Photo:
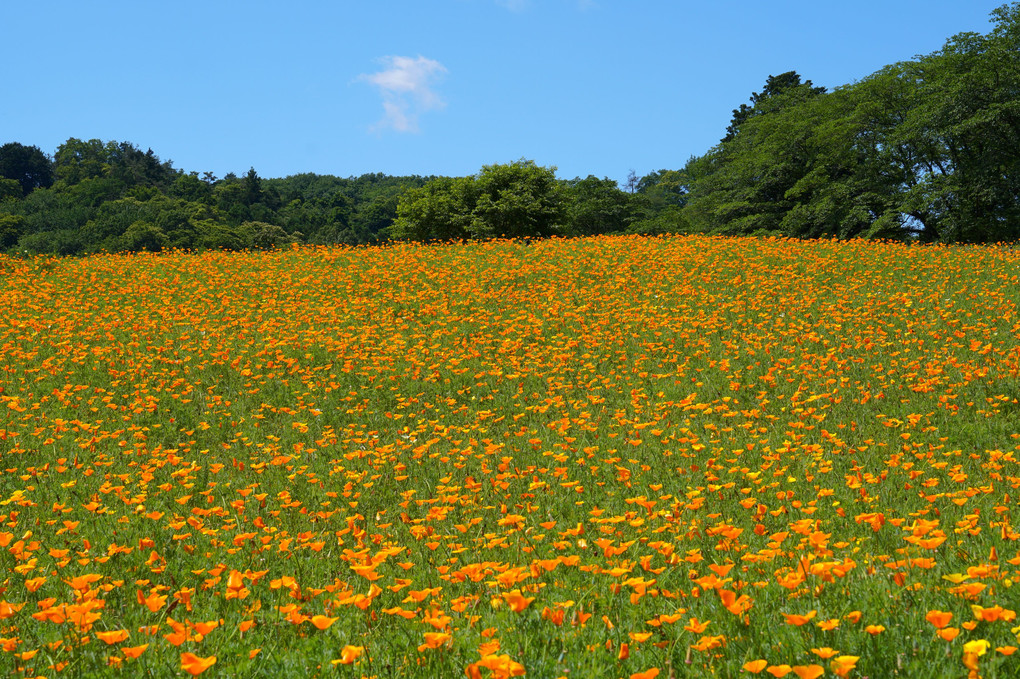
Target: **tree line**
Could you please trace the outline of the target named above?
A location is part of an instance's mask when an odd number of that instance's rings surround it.
[[[142,151],[130,142],[70,139],[61,144],[52,158],[39,149],[12,142],[0,148],[0,250],[68,255],[131,250],[269,248],[294,242],[360,244],[380,241],[395,217],[399,196],[408,189],[426,184],[430,177],[394,177],[376,173],[347,178],[303,173],[282,179],[264,179],[252,168],[243,177],[230,174],[220,179],[209,173],[185,172],[158,158],[151,149]]]
[[[307,173],[274,179],[261,178],[253,167],[243,176],[216,177],[210,173],[185,172],[128,142],[70,139],[59,146],[52,158],[36,147],[10,142],[0,148],[0,251],[24,254],[80,255],[101,252],[178,249],[261,249],[297,243],[358,245],[397,239],[426,240],[518,236],[581,235],[624,231],[674,201],[667,181],[645,186],[635,179],[629,194],[612,180],[592,177],[565,181],[555,178],[555,171],[525,160],[485,167],[477,176],[461,178],[369,174],[345,178]]]
[[[554,169],[526,160],[489,165],[467,178],[371,175],[344,178],[308,173],[277,179],[261,178],[253,167],[243,176],[185,172],[128,142],[68,139],[51,157],[36,147],[13,142],[0,146],[0,251],[70,255],[102,251],[274,247],[294,242],[360,244],[396,239],[425,240],[596,235],[606,233],[690,233],[774,235],[803,238],[892,238],[934,243],[1008,241],[1020,239],[1020,1],[995,9],[989,34],[963,33],[951,37],[939,51],[886,67],[857,82],[827,91],[793,71],[769,76],[763,88],[735,110],[719,144],[679,168],[629,176],[623,187],[610,178],[557,179]]]

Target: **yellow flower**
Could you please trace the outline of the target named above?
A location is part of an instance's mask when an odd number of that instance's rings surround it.
[[[984,655],[991,644],[987,640],[981,639],[979,640],[971,641],[964,644],[963,652],[967,654],[973,654],[979,656]]]

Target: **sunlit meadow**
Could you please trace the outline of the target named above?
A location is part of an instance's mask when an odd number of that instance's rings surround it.
[[[266,253],[207,253],[0,261],[0,666],[11,676],[511,677],[1016,677],[1020,472],[1020,254],[997,247],[935,248],[877,243],[743,239],[609,237],[593,239],[348,249],[304,248]]]

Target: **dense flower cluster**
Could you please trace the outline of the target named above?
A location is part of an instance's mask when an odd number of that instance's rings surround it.
[[[1020,257],[1000,248],[930,248],[879,243],[706,238],[602,238],[524,243],[501,241],[437,247],[307,248],[270,252],[100,256],[77,260],[0,260],[0,657],[21,677],[146,671],[155,676],[605,676],[922,676],[930,666],[950,667],[960,676],[1016,672],[1017,499],[1020,440]]]

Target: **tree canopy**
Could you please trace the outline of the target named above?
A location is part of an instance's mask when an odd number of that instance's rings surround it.
[[[927,242],[978,242],[1014,240],[1020,237],[1020,2],[993,11],[994,29],[987,35],[968,33],[955,35],[938,52],[886,67],[860,81],[827,93],[792,72],[770,78],[761,94],[752,95],[753,106],[737,109],[725,139],[703,156],[691,160],[685,169],[693,178],[684,212],[691,230],[733,234],[770,233],[798,237],[859,237],[914,238]]]
[[[17,182],[23,195],[27,195],[35,189],[48,187],[52,185],[54,180],[52,163],[37,146],[26,146],[16,142],[12,142],[0,146],[0,177]],[[0,193],[0,200],[4,198],[4,193]]]
[[[71,255],[102,251],[221,248],[231,249],[275,247],[295,242],[360,244],[383,241],[396,215],[397,195],[428,180],[423,177],[393,177],[377,174],[345,178],[321,175],[300,175],[279,179],[262,179],[253,167],[242,177],[230,174],[220,180],[210,173],[185,172],[160,159],[151,149],[143,151],[130,142],[70,139],[59,146],[51,159],[36,148],[15,143],[5,144],[0,151],[0,250]]]
[[[400,197],[397,208],[397,217],[389,234],[395,238],[418,240],[441,240],[532,237],[590,235],[623,231],[631,221],[633,198],[610,179],[591,176],[567,181],[557,180],[554,168],[538,166],[534,161],[522,159],[511,163],[484,166],[477,175],[461,178],[436,178],[420,188],[409,191]]]

